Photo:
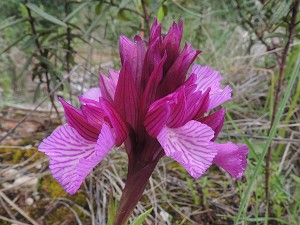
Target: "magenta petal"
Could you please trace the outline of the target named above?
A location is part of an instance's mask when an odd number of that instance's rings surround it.
[[[158,140],[162,146],[167,156],[172,158],[181,164],[188,172],[193,178],[198,178],[210,167],[217,152],[216,148],[214,147],[213,142],[209,141],[213,138],[214,134],[211,128],[206,125],[196,121],[190,121],[183,126],[176,128],[169,128],[165,126],[161,131],[157,137]]]
[[[103,111],[104,111],[110,122],[114,131],[116,139],[116,145],[117,147],[121,145],[127,137],[128,133],[128,129],[125,123],[122,118],[119,114],[110,103],[106,100],[102,98],[100,98],[100,106]]]
[[[50,169],[53,176],[63,187],[69,194],[74,194],[79,188],[82,182],[77,182],[78,176],[76,167],[77,167],[80,159],[86,158],[90,158],[94,153],[94,147],[96,142],[90,141],[83,138],[75,129],[68,125],[65,125],[58,128],[47,138],[39,145],[38,150],[44,153],[50,157]]]
[[[97,128],[100,130],[102,126],[105,121],[105,117],[106,117],[105,113],[100,107],[95,105],[96,104],[85,104],[87,105],[82,105],[81,110],[82,108],[82,112],[87,120],[87,122],[96,128]],[[99,102],[99,99],[98,100]]]
[[[82,97],[88,99],[96,101],[98,101],[101,96],[101,93],[100,88],[92,88],[83,93]]]
[[[159,66],[156,66],[151,75],[149,81],[148,81],[144,91],[142,99],[143,99],[143,107],[146,108],[155,100],[158,86],[161,80],[162,80],[163,72],[163,66],[167,57],[166,52],[158,65]]]
[[[62,104],[64,108],[66,119],[69,125],[73,127],[82,137],[90,141],[96,141],[98,137],[99,133],[99,130],[95,127],[88,123],[88,121],[80,110],[74,107],[68,103],[63,99],[59,96],[59,100]]]
[[[213,162],[224,169],[229,173],[235,178],[237,179],[241,179],[244,172],[247,166],[247,161],[246,156],[248,153],[248,147],[246,146],[239,146],[233,143],[229,142],[225,144],[221,144],[215,143],[215,147],[217,148],[218,152]]]
[[[183,87],[181,88],[174,93],[176,93],[174,96],[175,102],[169,106],[171,106],[170,118],[169,116],[168,121],[166,125],[171,128],[174,128],[182,126],[186,122],[185,120],[186,110],[187,112],[186,104],[186,100],[185,91]]]
[[[187,93],[186,92],[187,97],[186,110],[187,108],[185,115],[185,120],[186,122],[193,119],[195,120],[204,115],[205,112],[206,114],[209,104],[209,95],[210,89],[208,89],[203,93],[199,91],[192,93],[191,92]]]
[[[138,36],[135,37],[135,41],[134,43],[130,41],[127,37],[121,35],[120,40],[120,49],[121,61],[123,65],[125,61],[131,62],[130,63],[131,70],[134,75],[134,81],[137,88],[140,92],[142,72],[143,68],[143,64],[146,52],[144,43],[142,39]]]
[[[186,110],[186,100],[184,87],[182,87],[175,92],[164,97],[154,102],[150,107],[147,114],[146,113],[146,118],[144,124],[149,135],[153,137],[156,137],[162,128],[166,125],[172,128],[182,126],[186,122],[185,118]]]
[[[138,92],[134,83],[134,82],[130,65],[128,61],[126,61],[123,65],[121,70],[120,73],[114,100],[114,105],[118,112],[123,118],[126,121],[136,130],[137,126],[138,114],[138,101],[139,99]]]
[[[160,86],[161,93],[160,96],[163,96],[172,92],[182,85],[186,79],[186,74],[188,71],[190,66],[194,61],[196,59],[197,55],[201,53],[201,51],[197,50],[193,50],[191,45],[186,44],[180,55],[173,64],[170,68],[165,76],[165,77]]]
[[[108,153],[111,148],[115,145],[115,139],[111,130],[111,129],[108,125],[104,124],[103,125],[96,144],[94,148],[94,153],[91,157],[87,158],[81,158],[78,163],[76,167],[78,177],[77,178],[77,182],[81,184],[89,173],[90,173],[95,166],[101,162]]]
[[[178,26],[175,21],[167,34],[164,38],[163,43],[163,47],[166,51],[168,56],[166,62],[164,66],[164,71],[166,72],[174,62],[178,56],[180,52],[180,45],[182,37],[183,29],[183,24],[181,21]]]
[[[197,78],[196,82],[198,91],[205,91],[209,88],[211,88],[210,95],[210,103],[208,109],[209,110],[213,109],[214,108],[231,99],[231,90],[229,86],[226,86],[224,90],[220,87],[222,78],[219,74],[219,73],[220,72],[211,70],[208,66],[194,65],[191,70],[191,74],[196,74]]]
[[[156,40],[151,43],[147,50],[144,61],[143,66],[143,74],[141,79],[142,87],[143,88],[146,86],[150,77],[150,76],[156,67],[158,66],[161,61],[161,47],[162,43],[161,41],[161,37],[159,36]]]
[[[149,110],[146,116],[146,118],[144,122],[145,127],[149,135],[153,137],[156,137],[166,124],[168,119],[170,115],[170,111],[171,111],[169,103],[163,99],[164,100],[159,100],[155,102],[151,105]]]
[[[149,41],[148,45],[150,46],[154,41],[161,37],[161,24],[159,24],[158,25],[157,20],[155,17],[150,31]]]
[[[216,139],[223,126],[224,122],[225,112],[226,114],[226,110],[227,109],[223,108],[210,115],[199,119],[198,121],[202,123],[207,125],[213,129],[214,133],[214,138],[211,140],[213,141]]]

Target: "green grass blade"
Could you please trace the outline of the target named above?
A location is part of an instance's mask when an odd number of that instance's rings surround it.
[[[26,5],[29,9],[33,11],[40,16],[45,19],[51,22],[60,26],[67,27],[67,24],[51,15],[45,12],[35,5],[31,3],[27,3]]]
[[[64,18],[63,22],[69,22],[69,20],[70,20],[84,8],[92,2],[90,1],[86,1],[88,2],[85,2],[81,4],[73,11],[65,18]]]
[[[259,171],[267,152],[269,146],[276,132],[278,124],[282,116],[284,109],[289,97],[294,84],[299,73],[300,65],[300,55],[299,55],[295,64],[295,66],[291,77],[290,78],[287,89],[285,91],[284,96],[281,102],[272,127],[271,129],[265,145],[261,156],[256,166],[252,177],[249,183],[243,199],[239,208],[239,210],[237,216],[236,216],[234,221],[234,225],[238,225],[237,224],[240,219],[241,215],[244,210],[244,208],[250,196],[254,182],[257,176]]]
[[[135,219],[131,225],[141,225],[144,221],[149,215],[152,211],[154,209],[152,208],[151,208],[145,212]]]

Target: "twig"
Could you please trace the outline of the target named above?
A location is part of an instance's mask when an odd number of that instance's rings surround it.
[[[0,215],[0,219],[4,221],[10,222],[11,224],[22,225],[28,225],[30,224],[20,222],[15,220],[10,219]]]
[[[149,16],[148,14],[146,5],[145,0],[141,0],[141,2],[143,9],[144,14],[144,18],[148,32],[150,32],[150,21]]]
[[[44,97],[40,103],[31,111],[29,111],[17,125],[6,133],[4,136],[0,138],[0,143],[15,131],[21,124],[27,120],[29,116],[31,116],[33,112],[34,112],[47,100],[49,96],[53,94],[68,78],[70,76],[76,71],[79,66],[76,66],[67,76],[66,78],[65,78],[56,85],[48,95]]]
[[[275,120],[276,113],[278,108],[279,102],[280,93],[282,89],[284,77],[284,73],[286,65],[286,61],[288,54],[289,49],[295,35],[296,24],[296,20],[299,7],[300,0],[296,0],[292,7],[292,13],[291,20],[288,27],[288,40],[285,46],[281,57],[281,61],[279,73],[279,78],[277,86],[277,88],[275,96],[273,112],[271,120],[271,127],[272,127]],[[265,177],[266,175],[265,184],[265,191],[267,207],[267,213],[270,213],[271,208],[270,199],[269,189],[270,189],[269,185],[270,179],[270,163],[271,159],[272,151],[271,145],[270,144],[267,154],[266,158]]]
[[[10,205],[24,217],[32,224],[35,225],[40,225],[35,221],[25,212],[13,202],[1,191],[0,192],[0,196]]]
[[[70,71],[70,62],[73,51],[72,47],[71,46],[72,38],[71,29],[69,25],[67,27],[66,35],[67,41],[67,45],[66,60],[66,69],[69,74]],[[68,0],[64,0],[64,6],[65,16],[67,17],[69,13],[69,5]],[[69,96],[71,104],[72,102],[72,93],[71,88],[69,91]],[[69,76],[68,81],[69,85],[71,85],[71,79]]]

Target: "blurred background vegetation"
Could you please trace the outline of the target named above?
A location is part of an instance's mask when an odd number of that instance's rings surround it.
[[[42,163],[43,167],[27,172],[40,174],[36,190],[25,191],[27,196],[36,193],[45,198],[44,202],[34,199],[35,204],[23,204],[26,199],[23,194],[15,201],[33,222],[49,224],[60,224],[64,219],[64,214],[69,216],[64,224],[106,224],[107,204],[112,188],[114,197],[118,198],[118,191],[122,185],[117,177],[125,178],[125,172],[120,172],[126,163],[125,155],[122,159],[111,156],[110,162],[117,162],[116,168],[109,163],[100,166],[99,173],[107,173],[106,178],[92,177],[77,197],[66,196],[56,183],[48,176],[44,157],[35,155],[39,141],[63,120],[63,112],[56,99],[56,95],[61,95],[77,105],[77,96],[89,87],[98,86],[98,77],[99,71],[107,72],[108,68],[120,68],[118,41],[120,35],[125,35],[131,38],[138,34],[147,39],[154,16],[162,23],[163,33],[167,32],[173,21],[184,21],[183,42],[192,43],[194,48],[203,50],[196,63],[208,65],[221,72],[225,80],[233,89],[233,101],[226,104],[227,110],[226,121],[221,137],[237,142],[244,142],[250,147],[249,167],[242,182],[233,182],[230,177],[221,178],[224,173],[216,168],[209,171],[206,176],[197,181],[192,180],[178,165],[166,160],[162,162],[150,182],[152,191],[148,191],[149,198],[143,199],[136,213],[142,212],[150,206],[154,206],[154,211],[146,222],[150,224],[230,224],[234,221],[245,224],[299,224],[300,198],[300,82],[299,75],[300,31],[299,0],[160,0],[85,0],[10,0],[0,2],[0,99],[1,123],[0,128],[1,158],[0,178],[4,183],[11,179],[6,173],[13,168],[23,168],[22,172],[15,171],[12,176],[16,174],[24,174],[24,160]],[[8,220],[30,222],[27,217],[5,200],[5,196],[10,196],[19,190],[15,188],[1,186],[0,193],[1,213],[0,224],[10,224]],[[27,136],[22,136],[23,130],[18,130],[26,120],[32,121],[46,112],[50,112],[51,121],[44,119],[41,125]],[[27,111],[13,119],[13,124],[7,125],[7,121],[11,119],[12,113],[25,108]],[[102,196],[93,189],[92,180],[102,184],[98,187],[106,192]],[[37,207],[46,208],[46,201],[54,206],[47,213],[38,211]],[[292,88],[285,105],[281,103],[288,86]],[[27,156],[24,152],[24,145],[33,150]],[[276,124],[276,115],[281,109],[280,122]],[[276,132],[271,136],[270,128],[276,125]],[[93,202],[87,197],[96,198],[102,204]],[[273,140],[269,148],[266,144],[268,139]],[[294,82],[290,82],[294,76],[298,76]],[[162,184],[162,189],[153,187]],[[160,174],[165,171],[172,175]],[[37,111],[38,106],[45,111]],[[28,130],[29,124],[22,128]]]

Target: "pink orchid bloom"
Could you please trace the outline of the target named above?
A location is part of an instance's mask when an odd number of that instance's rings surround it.
[[[189,72],[189,68],[201,51],[195,50],[187,43],[180,52],[180,45],[182,37],[183,23],[174,23],[166,35],[161,35],[161,25],[154,20],[148,41],[143,41],[139,36],[135,37],[133,42],[124,36],[120,37],[120,52],[122,67],[120,72],[110,70],[110,77],[100,73],[100,88],[93,88],[84,93],[79,99],[82,104],[80,110],[74,107],[61,98],[58,98],[64,107],[67,124],[59,127],[39,145],[39,151],[43,152],[50,157],[50,169],[53,176],[69,194],[75,194],[88,174],[103,160],[113,146],[120,146],[123,142],[128,156],[128,178],[118,208],[115,224],[123,224],[128,218],[141,196],[149,178],[159,160],[164,156],[170,157],[180,163],[192,177],[199,178],[213,164],[220,166],[237,179],[241,179],[243,173],[247,166],[246,156],[248,152],[248,147],[230,143],[221,144],[214,142],[224,124],[225,109],[222,108],[212,113],[208,113],[231,98],[231,90],[228,85],[223,89],[220,84],[222,78],[217,71],[212,70],[207,66],[193,65]]]

